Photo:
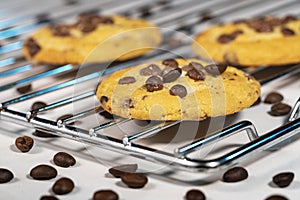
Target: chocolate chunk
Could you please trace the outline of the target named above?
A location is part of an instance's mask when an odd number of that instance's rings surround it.
[[[34,141],[31,137],[27,136],[22,136],[24,137],[18,137],[15,141],[15,145],[21,152],[25,153],[30,151],[33,146],[34,142]]]
[[[131,173],[126,173],[121,176],[121,178],[122,182],[126,184],[128,187],[133,188],[141,188],[145,186],[147,184],[148,180],[147,176],[143,175],[145,174]]]
[[[42,200],[60,200],[54,196],[50,195],[44,195],[39,199]]]
[[[14,177],[13,173],[9,170],[4,168],[0,168],[0,184],[9,182],[10,181],[14,178]]]
[[[201,63],[195,62],[190,62],[189,65],[190,67],[194,68],[198,71],[200,71],[204,69],[204,67]]]
[[[36,55],[41,49],[41,48],[37,42],[32,38],[28,38],[30,39],[26,40],[24,45],[28,48],[29,54],[32,57]]]
[[[226,71],[227,67],[227,65],[219,64],[209,64],[211,65],[207,65],[205,68],[206,71],[210,74],[214,76],[220,75],[221,74]]]
[[[187,192],[185,195],[185,199],[188,200],[204,200],[206,199],[205,194],[201,191],[197,189],[193,189],[188,191]]]
[[[226,44],[229,43],[235,39],[235,37],[233,35],[229,34],[223,34],[219,36],[217,40],[218,42],[222,44]]]
[[[264,200],[289,200],[285,197],[280,195],[272,195],[268,197]]]
[[[95,30],[99,24],[113,24],[114,22],[112,18],[110,17],[100,16],[96,14],[90,13],[86,14],[83,14],[79,15],[79,17],[78,21],[75,26],[80,30],[85,33],[87,33],[91,32]]]
[[[124,84],[129,84],[137,82],[136,81],[136,79],[135,78],[131,76],[126,76],[128,77],[124,77],[119,80],[118,83],[119,84],[123,85]]]
[[[119,178],[126,173],[132,173],[136,172],[136,171],[138,167],[138,165],[136,164],[124,164],[126,165],[121,165],[113,167],[109,169],[109,173],[113,175],[114,177]]]
[[[188,71],[186,75],[190,78],[196,81],[203,80],[205,80],[205,74],[201,71],[199,71],[195,69],[192,69]]]
[[[57,170],[51,166],[49,165],[42,164],[37,166],[32,169],[31,168],[30,175],[31,177],[36,180],[49,180],[56,177],[57,175]]]
[[[156,76],[161,74],[161,69],[155,64],[150,64],[149,66],[144,68],[140,70],[140,75],[145,76],[152,75]]]
[[[283,27],[281,30],[282,34],[286,36],[291,36],[295,35],[295,32],[292,30],[288,28]]]
[[[178,66],[179,66],[177,61],[174,59],[165,59],[167,60],[163,60],[162,63],[163,65],[173,68],[178,68]]]
[[[21,94],[24,94],[32,90],[32,85],[30,84],[28,84],[17,88],[16,90]]]
[[[58,153],[54,155],[53,160],[54,163],[58,166],[66,168],[72,166],[73,166],[77,163],[76,162],[75,158],[71,155],[65,152],[58,152]]]
[[[152,92],[162,90],[163,88],[163,81],[157,76],[153,76],[149,77],[146,81],[146,84],[145,85],[148,92]]]
[[[75,186],[74,182],[69,178],[65,177],[59,179],[53,184],[52,189],[52,190],[55,194],[62,195],[70,193],[74,188]]]
[[[273,92],[269,93],[266,97],[264,101],[264,103],[271,104],[277,103],[281,102],[284,98],[283,97],[280,93],[276,92]]]
[[[47,106],[47,104],[43,102],[39,101],[37,101],[33,103],[31,107],[31,110],[36,110],[43,107]]]
[[[168,83],[172,82],[176,80],[181,76],[182,70],[179,68],[175,68],[177,69],[174,69],[170,71],[164,75],[163,76],[163,83]]]
[[[58,136],[44,131],[38,130],[34,130],[36,131],[32,134],[35,136],[43,138],[49,138],[58,137]]]
[[[91,200],[118,200],[119,198],[117,193],[112,190],[100,190],[96,191],[93,195],[93,199]]]
[[[126,108],[134,108],[134,105],[132,99],[128,98],[129,99],[125,99],[123,103],[123,106]]]
[[[274,104],[271,108],[271,111],[269,113],[270,115],[275,116],[282,116],[288,114],[291,110],[291,106],[288,105],[283,103],[276,103],[278,104]]]
[[[70,36],[70,26],[61,24],[57,24],[49,26],[50,30],[54,36],[59,36],[61,37]]]
[[[101,102],[99,103],[108,102],[108,97],[106,96],[101,96],[100,101]]]
[[[177,84],[177,85],[172,86],[170,90],[169,91],[170,94],[175,96],[179,96],[181,98],[185,97],[187,95],[187,91],[185,87],[181,85]]]
[[[246,169],[242,167],[234,167],[226,171],[223,175],[223,181],[226,182],[238,182],[244,180],[248,178],[248,173]]]
[[[294,173],[292,172],[282,172],[284,173],[280,173],[274,176],[273,176],[272,180],[274,184],[281,188],[282,188],[286,187],[290,185],[294,178]]]

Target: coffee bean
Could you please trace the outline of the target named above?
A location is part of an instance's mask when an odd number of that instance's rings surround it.
[[[18,149],[22,152],[25,153],[25,152],[29,152],[33,146],[34,142],[34,141],[31,137],[27,136],[22,136],[24,137],[19,137],[15,140],[15,144]]]
[[[136,171],[138,167],[138,165],[136,164],[126,164],[124,165],[116,166],[109,169],[109,173],[113,175],[115,177],[119,178],[126,173],[132,173],[136,172]]]
[[[291,109],[291,106],[288,105],[283,103],[276,103],[278,104],[274,104],[271,108],[271,111],[269,113],[270,115],[275,116],[281,116],[285,115],[289,113]]]
[[[168,83],[172,82],[176,80],[181,76],[182,70],[180,68],[176,68],[176,69],[170,71],[163,76],[163,83]]]
[[[181,85],[177,84],[177,85],[172,86],[170,90],[169,91],[170,94],[175,96],[179,96],[181,98],[185,97],[187,95],[187,91],[185,87]]]
[[[204,69],[204,67],[201,63],[195,62],[190,62],[188,66],[189,66],[197,70],[198,71],[200,71]]]
[[[40,180],[49,180],[56,177],[57,175],[57,170],[51,166],[44,164],[42,164],[35,167],[30,171],[30,175],[33,179]]]
[[[226,71],[227,67],[227,65],[217,64],[209,64],[211,65],[207,65],[205,68],[206,71],[210,74],[216,76],[221,74]]]
[[[54,196],[50,195],[45,195],[41,197],[40,200],[57,200],[59,199]]]
[[[147,184],[148,180],[147,176],[143,175],[145,174],[131,173],[126,173],[121,176],[121,178],[122,182],[126,184],[128,187],[133,188],[141,188],[145,186]]]
[[[226,171],[223,175],[223,181],[226,182],[238,182],[248,178],[248,173],[246,169],[242,167],[234,167]]]
[[[289,200],[285,197],[280,195],[273,195],[268,197],[264,200]]]
[[[131,76],[126,76],[128,77],[124,77],[119,80],[118,83],[119,84],[123,85],[124,84],[130,84],[136,82],[136,79],[135,78]]]
[[[93,195],[93,200],[118,200],[119,198],[117,193],[112,190],[100,190],[96,191]]]
[[[149,77],[146,81],[146,84],[145,85],[148,92],[152,92],[156,91],[164,89],[163,88],[163,83],[161,79],[162,78],[160,78],[157,76],[153,76]]]
[[[161,70],[158,66],[154,64],[150,64],[149,66],[144,68],[140,70],[140,75],[144,76],[153,75],[155,76],[160,75],[161,71]]]
[[[53,160],[54,163],[58,166],[66,168],[72,166],[73,166],[77,163],[76,162],[75,158],[71,155],[67,153],[63,152],[58,152],[58,153],[54,155]]]
[[[187,192],[185,196],[185,199],[188,200],[205,200],[206,198],[203,192],[197,189],[193,189],[188,191]]]
[[[34,136],[44,138],[50,138],[57,137],[59,136],[43,131],[39,130],[35,130],[35,132],[33,134]]]
[[[47,106],[47,104],[43,102],[39,101],[37,101],[33,103],[31,107],[31,110],[36,110],[43,107]]]
[[[266,97],[264,101],[264,103],[271,104],[277,103],[281,102],[284,98],[283,97],[280,93],[276,92],[273,92],[269,93]]]
[[[196,81],[203,80],[205,80],[205,74],[201,71],[199,71],[194,68],[190,70],[189,70],[186,75],[190,78]]]
[[[282,28],[281,31],[283,35],[287,36],[291,36],[295,35],[295,32],[292,30],[288,28]]]
[[[174,59],[165,59],[167,60],[163,60],[162,63],[162,64],[172,68],[178,68],[178,62]]]
[[[24,94],[32,90],[32,88],[31,84],[27,84],[29,85],[25,85],[20,87],[16,89],[20,94]]]
[[[25,41],[24,46],[26,46],[28,48],[29,54],[32,57],[36,55],[41,49],[41,48],[37,42],[32,38],[29,38],[29,39]]]
[[[9,170],[4,168],[0,168],[0,184],[2,183],[6,183],[12,180],[14,177],[13,173]]]
[[[194,67],[190,65],[186,65],[181,68],[183,71],[189,72],[187,71],[194,69]]]
[[[282,172],[284,173],[280,173],[274,176],[273,176],[272,180],[274,184],[281,188],[283,188],[289,186],[292,181],[293,181],[294,177],[294,173],[290,172]]]
[[[74,183],[70,178],[64,177],[59,179],[54,183],[53,187],[52,185],[52,190],[55,194],[62,195],[70,193],[74,188],[75,187]]]

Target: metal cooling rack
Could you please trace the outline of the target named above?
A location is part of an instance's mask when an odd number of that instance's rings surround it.
[[[106,113],[95,102],[95,94],[94,90],[100,76],[104,77],[114,71],[133,65],[152,60],[159,60],[180,55],[184,57],[191,57],[190,39],[181,35],[182,32],[192,37],[212,24],[229,21],[240,18],[270,14],[277,15],[293,14],[299,16],[299,10],[300,6],[298,1],[249,0],[245,1],[225,0],[206,1],[202,0],[172,1],[128,1],[125,5],[124,1],[111,0],[101,1],[84,0],[52,1],[47,5],[38,1],[28,0],[22,2],[8,1],[3,4],[0,13],[0,38],[1,42],[0,55],[0,76],[1,80],[0,93],[4,99],[0,105],[0,119],[6,121],[31,127],[68,138],[95,145],[101,148],[107,149],[178,169],[189,172],[212,171],[219,171],[253,156],[299,133],[300,129],[300,99],[296,102],[288,119],[282,126],[263,134],[258,134],[253,123],[243,120],[230,125],[205,137],[199,138],[190,143],[176,147],[170,152],[156,149],[135,142],[143,138],[147,138],[184,122],[179,121],[165,122],[152,122],[136,132],[118,138],[106,133],[106,130],[124,125],[134,120],[114,116],[110,119],[101,118],[98,124],[89,128],[79,126],[83,121],[88,121],[91,116]],[[165,39],[160,49],[166,50],[157,50],[139,58],[121,63],[114,63],[106,70],[99,65],[86,65],[84,72],[78,72],[80,66],[65,65],[61,66],[39,65],[30,63],[22,58],[21,48],[23,39],[35,30],[48,23],[73,19],[80,13],[91,11],[105,13],[118,13],[133,17],[142,17],[162,27],[162,31]],[[212,159],[197,159],[189,156],[193,153],[227,138],[246,132],[250,141],[231,151]],[[269,77],[265,76],[267,69],[262,67],[247,71],[258,78],[262,85],[285,76],[290,76],[299,72],[299,64],[290,66],[278,67],[273,72],[268,71]],[[58,109],[65,114],[64,107],[74,105],[79,107],[84,104],[86,105],[71,115],[59,120],[45,118],[44,113]],[[44,95],[51,95],[51,103],[44,107],[35,110],[23,109],[30,104],[34,98],[47,99]],[[15,88],[33,83],[34,88],[33,92],[21,95],[15,92]],[[74,86],[81,88],[84,84],[84,90],[74,88]],[[171,50],[175,54],[170,54],[167,50]],[[34,83],[41,83],[41,87],[38,86]]]

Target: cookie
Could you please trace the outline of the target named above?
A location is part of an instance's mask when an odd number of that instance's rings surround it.
[[[76,64],[80,64],[84,62],[108,62],[117,60],[121,61],[133,58],[144,54],[152,50],[160,44],[161,40],[161,35],[157,27],[144,20],[138,19],[130,19],[126,17],[116,15],[110,16],[102,16],[94,14],[81,14],[75,23],[69,24],[55,24],[44,27],[32,34],[29,38],[24,41],[23,52],[27,59],[43,63],[58,64],[65,64],[69,63]]]
[[[232,114],[252,105],[260,97],[260,83],[244,72],[236,68],[224,65],[210,64],[199,60],[191,59],[186,60],[182,59],[169,59],[167,60],[143,64],[117,71],[105,78],[97,87],[96,95],[104,109],[110,113],[126,118],[131,118],[145,120],[202,120],[208,117],[222,116]]]
[[[210,57],[214,60],[220,63],[224,63],[237,66],[272,66],[290,64],[300,62],[300,20],[292,16],[287,16],[283,18],[277,18],[269,16],[245,20],[241,20],[231,23],[220,25],[216,25],[201,33],[196,36],[192,46],[194,50],[199,56]]]

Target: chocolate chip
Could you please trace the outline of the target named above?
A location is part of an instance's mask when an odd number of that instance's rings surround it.
[[[292,172],[283,172],[278,174],[277,174],[274,176],[273,176],[272,180],[274,184],[281,188],[282,188],[286,187],[290,185],[294,178],[294,173]]]
[[[172,82],[176,80],[181,76],[182,70],[179,68],[175,68],[177,69],[174,69],[170,71],[164,75],[163,76],[163,83],[168,83]]]
[[[30,175],[31,177],[36,180],[49,180],[56,177],[57,175],[57,170],[51,166],[43,164],[37,166],[32,169],[31,168]]]
[[[189,65],[190,67],[194,68],[198,71],[200,71],[204,69],[204,67],[201,63],[195,62],[190,62]]]
[[[36,110],[43,107],[47,106],[47,104],[43,102],[39,101],[37,101],[33,103],[31,107],[31,110]]]
[[[226,71],[227,67],[227,65],[219,64],[209,64],[211,65],[207,65],[205,68],[206,71],[210,74],[216,76],[221,74]]]
[[[295,32],[292,30],[288,28],[284,28],[284,26],[281,30],[282,34],[286,36],[291,36],[295,35]]]
[[[118,200],[119,198],[117,193],[112,190],[100,190],[96,191],[93,195],[93,199],[91,200]]]
[[[53,162],[58,166],[66,168],[72,166],[73,166],[77,163],[76,162],[75,158],[71,155],[65,152],[59,152],[55,154],[53,158]]]
[[[108,170],[110,174],[112,174],[114,177],[119,178],[126,173],[132,173],[136,172],[136,171],[138,167],[138,165],[136,164],[124,164],[126,165],[121,165],[113,167]]]
[[[270,115],[275,116],[282,116],[288,114],[291,110],[291,106],[288,105],[283,103],[276,103],[278,104],[274,104],[271,108],[271,111],[269,113]]]
[[[234,167],[226,171],[223,175],[223,181],[226,182],[238,182],[244,180],[248,178],[248,173],[246,169],[242,167]]]
[[[101,102],[99,103],[108,102],[108,97],[106,96],[101,96],[100,101]]]
[[[54,196],[50,195],[44,195],[39,199],[42,200],[60,200]]]
[[[193,189],[188,191],[187,192],[185,196],[185,199],[188,200],[204,200],[206,199],[205,194],[201,191],[197,189]]]
[[[119,84],[123,85],[124,84],[129,84],[137,82],[136,81],[136,79],[135,78],[131,76],[126,76],[128,77],[124,77],[119,80],[118,83]]]
[[[35,136],[43,138],[49,138],[58,137],[58,136],[44,131],[38,130],[34,130],[36,131],[32,134]]]
[[[223,34],[219,36],[217,40],[219,43],[224,44],[225,44],[229,43],[235,39],[235,37],[230,34]]]
[[[157,76],[153,76],[149,77],[146,81],[146,84],[145,85],[148,92],[152,92],[162,90],[163,88],[163,81]]]
[[[179,66],[177,61],[174,59],[165,59],[167,60],[163,60],[162,63],[163,65],[173,68],[178,68],[178,66]]]
[[[145,174],[131,173],[126,173],[121,176],[121,178],[122,182],[126,184],[128,187],[133,188],[141,188],[145,186],[147,184],[148,180],[147,176],[143,175]]]
[[[59,179],[53,184],[52,189],[52,190],[55,194],[62,195],[70,193],[74,188],[75,187],[74,183],[71,179],[66,177],[63,177]]]
[[[268,197],[264,200],[289,200],[285,197],[280,195],[272,195]]]
[[[87,33],[91,32],[95,30],[99,24],[113,24],[114,22],[112,18],[111,17],[101,16],[98,15],[93,13],[86,13],[79,15],[79,17],[78,22],[75,24],[76,28],[77,28],[82,31],[82,32]]]
[[[140,70],[140,75],[145,76],[151,75],[155,75],[156,76],[161,74],[161,69],[155,64],[150,64],[149,66],[144,68]]]
[[[187,91],[185,87],[181,85],[177,84],[177,85],[172,86],[170,90],[169,91],[170,94],[175,96],[179,96],[181,98],[185,97],[187,95]]]
[[[123,103],[123,106],[126,108],[134,108],[134,105],[132,99],[128,98],[130,99],[125,99]]]
[[[97,25],[90,23],[81,23],[77,25],[77,28],[84,33],[88,33],[94,31],[97,27]]]
[[[58,36],[62,37],[69,36],[70,34],[70,26],[61,24],[57,24],[49,26],[50,30],[54,36]]]
[[[31,137],[27,136],[22,136],[24,137],[19,137],[15,140],[15,144],[18,149],[22,152],[25,153],[30,151],[33,146],[34,142],[34,141]]]
[[[0,168],[0,184],[9,182],[10,181],[14,178],[14,177],[13,173],[9,170],[4,168]]]
[[[29,54],[32,57],[36,55],[41,49],[41,48],[37,42],[32,38],[29,38],[29,39],[25,41],[24,45],[28,48]]]
[[[32,90],[32,85],[30,84],[28,84],[17,88],[16,90],[21,94],[24,94]]]
[[[266,97],[264,101],[264,103],[271,104],[277,103],[281,102],[284,98],[283,97],[280,93],[276,92],[273,92],[269,93]]]
[[[196,81],[203,80],[205,80],[205,74],[201,71],[199,71],[194,68],[190,70],[189,70],[186,75],[190,78]]]

